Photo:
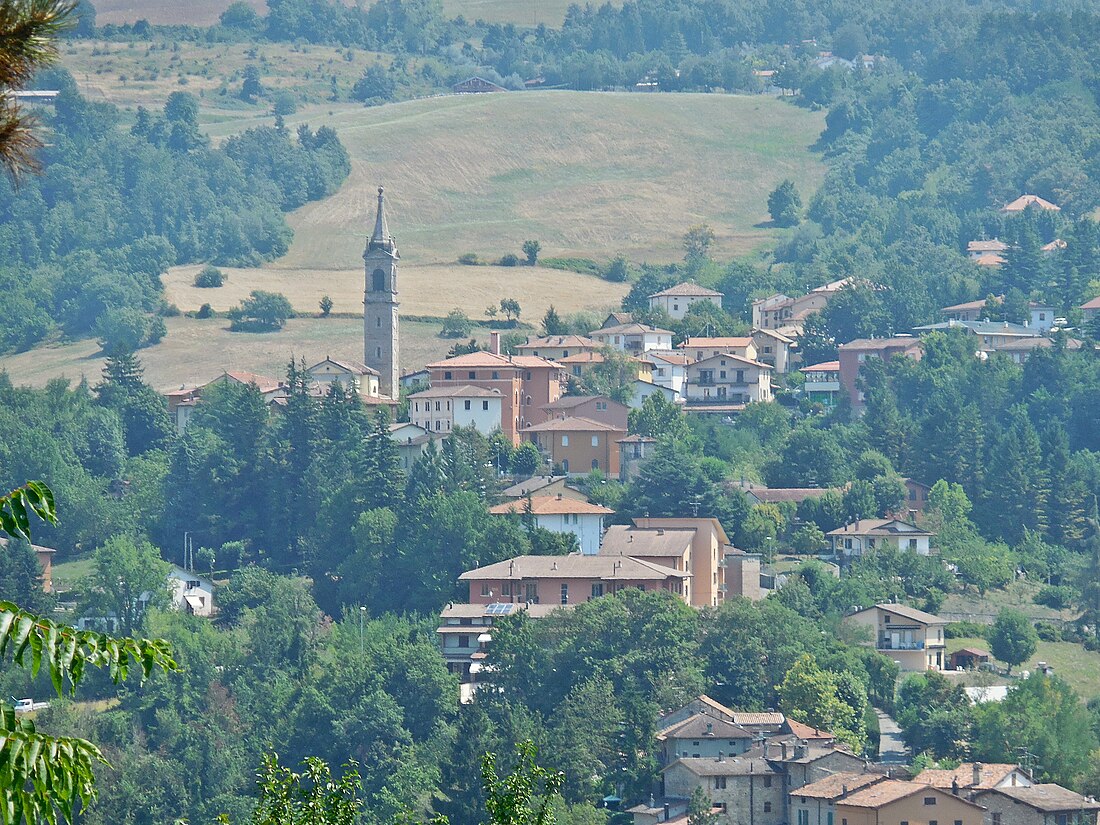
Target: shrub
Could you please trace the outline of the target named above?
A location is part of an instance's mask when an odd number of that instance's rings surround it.
[[[444,320],[441,336],[447,338],[464,338],[469,335],[472,327],[471,321],[458,307],[450,311]]]
[[[509,253],[501,257],[499,264],[506,267],[514,267],[519,265],[520,259],[515,254]]]
[[[620,255],[611,260],[606,268],[602,273],[602,277],[606,280],[613,282],[624,282],[628,280],[629,276],[629,267],[625,258]]]
[[[976,637],[985,638],[990,630],[989,625],[970,621],[960,621],[946,624],[944,632],[945,638],[972,638]]]
[[[197,318],[204,319],[212,317],[213,313],[211,305],[208,303],[203,303],[200,307],[196,315]]]
[[[1074,592],[1073,588],[1066,586],[1056,586],[1046,585],[1041,588],[1033,599],[1035,603],[1059,610],[1067,608],[1073,604],[1074,598]]]
[[[476,253],[468,252],[459,256],[457,260],[459,264],[471,266],[477,266],[480,262]]]
[[[271,331],[281,329],[288,318],[293,317],[293,309],[288,299],[282,294],[260,290],[253,290],[248,298],[228,313],[231,320],[231,330],[236,331]]]
[[[326,294],[319,300],[319,307],[323,317],[328,317],[334,305],[332,299]]]
[[[1037,634],[1040,640],[1046,642],[1055,642],[1062,641],[1062,636],[1060,628],[1056,625],[1050,622],[1037,622],[1035,626]]]
[[[222,286],[225,280],[225,275],[221,270],[213,266],[206,266],[196,274],[194,281],[194,286],[198,288],[217,288]]]

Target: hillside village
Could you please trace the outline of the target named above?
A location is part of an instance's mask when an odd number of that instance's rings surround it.
[[[974,4],[641,0],[599,6],[511,0],[239,1],[0,0],[0,624],[0,822],[122,825],[951,825],[1100,825],[1100,15],[1086,5],[998,0]]]

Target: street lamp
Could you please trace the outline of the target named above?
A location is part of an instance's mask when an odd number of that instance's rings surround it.
[[[359,606],[359,631],[360,649],[361,657],[364,653],[364,636],[363,623],[366,610],[365,606]]]

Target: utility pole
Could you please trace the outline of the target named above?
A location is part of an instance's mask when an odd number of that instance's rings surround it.
[[[363,623],[366,610],[365,606],[359,606],[359,629],[360,651],[362,657],[364,654],[364,627]]]

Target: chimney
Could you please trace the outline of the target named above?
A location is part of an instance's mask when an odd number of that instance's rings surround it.
[[[663,806],[663,821],[667,822],[670,818],[670,803],[665,802]]]
[[[788,751],[787,744],[785,741],[780,743],[781,751],[781,760],[786,762],[788,755]]]
[[[978,762],[973,763],[972,776],[972,785],[975,787],[979,786],[982,780],[982,763]]]
[[[557,492],[557,500],[561,501],[562,499],[563,501],[563,494],[559,492],[558,494]]]
[[[716,761],[719,762],[723,762],[724,760],[723,756],[723,752],[719,749]]]
[[[848,788],[847,784],[843,784],[842,787],[842,791],[841,798],[846,798],[848,794]]]
[[[953,777],[951,791],[953,795],[958,796],[959,794],[959,785],[957,777]]]
[[[495,355],[501,355],[500,338],[500,331],[490,331],[490,352]]]

